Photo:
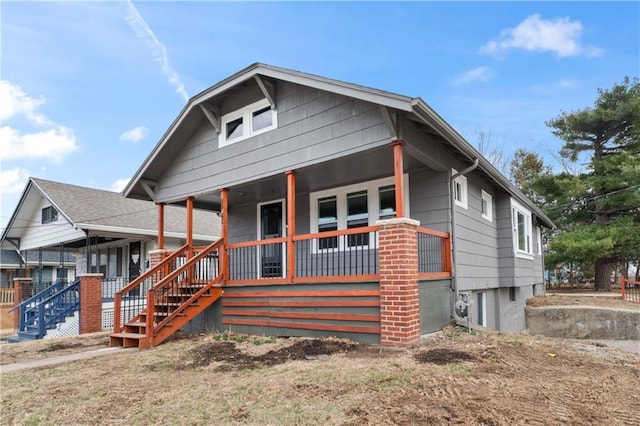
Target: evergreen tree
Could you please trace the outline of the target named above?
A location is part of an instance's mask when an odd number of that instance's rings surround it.
[[[626,79],[609,90],[600,89],[594,107],[568,113],[564,111],[557,117],[547,122],[553,133],[565,142],[560,155],[573,161],[587,157],[587,172],[579,176],[561,175],[543,178],[535,184],[542,186],[547,194],[547,208],[551,217],[561,219],[559,225],[567,231],[555,237],[551,245],[552,249],[568,259],[594,263],[596,290],[610,291],[610,277],[614,263],[640,259],[640,81]]]

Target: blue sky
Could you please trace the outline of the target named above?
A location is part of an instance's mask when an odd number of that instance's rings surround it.
[[[29,176],[103,189],[119,190],[130,179],[190,97],[257,61],[416,97],[420,96],[474,145],[482,134],[490,134],[490,143],[508,156],[521,147],[542,152],[557,151],[561,144],[543,123],[563,111],[591,106],[599,88],[608,88],[625,77],[640,76],[640,2],[269,2],[247,3],[215,2],[0,2],[0,154],[1,228],[9,219]]]

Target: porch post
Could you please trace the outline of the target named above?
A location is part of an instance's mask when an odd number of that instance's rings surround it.
[[[221,200],[221,222],[222,242],[223,244],[222,249],[219,254],[219,261],[220,271],[223,281],[223,285],[229,279],[228,262],[228,254],[227,250],[228,240],[228,189],[225,188],[220,190]]]
[[[102,282],[103,274],[98,273],[79,274],[80,282],[80,301],[79,324],[79,333],[82,334],[98,332],[102,331]]]
[[[404,208],[405,204],[404,197],[403,160],[403,151],[404,141],[400,140],[396,140],[392,142],[394,157],[394,177],[395,189],[396,217],[400,218],[405,216]]]
[[[186,201],[187,212],[187,218],[186,222],[187,226],[186,235],[186,242],[188,246],[188,256],[189,260],[192,256],[193,248],[193,209],[194,197],[188,197]]]
[[[420,222],[407,218],[395,218],[379,221],[375,224],[380,226],[379,237],[380,307],[380,344],[390,346],[398,345],[402,346],[411,344],[420,338],[420,314],[418,272],[417,228]]]
[[[164,209],[165,203],[158,203],[158,228],[157,245],[158,245],[157,249],[160,250],[164,249]]]
[[[286,171],[287,181],[287,278],[286,276],[288,282],[292,283],[295,275],[295,247],[293,238],[296,232],[295,219],[296,210],[295,199],[296,194],[295,187],[296,174],[295,171]]]

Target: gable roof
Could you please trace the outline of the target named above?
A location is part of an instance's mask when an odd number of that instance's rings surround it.
[[[29,220],[33,216],[35,207],[34,200],[39,197],[45,198],[74,228],[97,232],[113,232],[146,236],[157,236],[157,207],[153,202],[126,198],[120,193],[68,184],[30,177],[17,206],[0,238],[0,243],[9,238],[19,238],[23,230],[13,226],[18,218]],[[194,209],[194,239],[204,241],[213,241],[220,236],[220,219],[214,212]],[[186,209],[178,206],[165,206],[165,237],[185,238],[186,226]]]
[[[471,163],[478,159],[478,169],[482,171],[500,187],[520,202],[530,208],[545,226],[553,229],[554,225],[548,216],[505,177],[450,125],[423,100],[418,97],[414,98],[342,81],[260,63],[255,63],[225,79],[191,98],[148,156],[124,189],[123,194],[128,197],[152,198],[142,184],[146,179],[145,173],[149,171],[150,167],[162,154],[171,155],[168,148],[174,136],[181,133],[177,130],[188,124],[194,114],[193,110],[204,103],[224,94],[229,90],[250,80],[263,78],[280,80],[329,92],[376,104],[385,107],[405,112],[419,122],[427,125],[439,134],[455,150]],[[196,114],[202,114],[199,110]]]

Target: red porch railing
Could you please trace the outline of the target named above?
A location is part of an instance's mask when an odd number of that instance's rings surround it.
[[[450,277],[452,269],[451,264],[451,246],[449,233],[437,231],[422,227],[417,228],[418,248],[419,278],[425,279],[442,278]]]
[[[379,246],[378,233],[380,228],[375,226],[357,228],[294,236],[290,241],[285,237],[265,240],[228,244],[226,248],[229,277],[224,284],[229,285],[298,283],[372,281],[379,280],[378,250]],[[451,246],[449,233],[419,227],[417,234],[419,268],[418,273],[420,279],[446,278],[451,276]],[[288,253],[288,244],[293,244],[294,277],[287,276],[289,258]]]
[[[369,226],[350,229],[295,236],[293,238],[295,245],[295,276],[292,281],[296,282],[339,281],[370,281],[379,279],[378,250],[378,236],[379,226]]]
[[[622,300],[636,303],[640,303],[640,282],[627,279],[625,277],[621,277],[621,290]]]

